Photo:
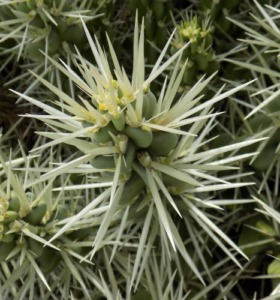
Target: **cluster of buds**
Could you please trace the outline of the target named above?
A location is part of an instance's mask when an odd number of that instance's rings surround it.
[[[183,84],[189,85],[193,84],[197,81],[200,76],[206,73],[211,74],[216,71],[219,67],[219,63],[215,60],[215,56],[212,47],[213,38],[212,40],[213,27],[207,22],[209,21],[201,22],[196,15],[189,20],[183,21],[177,26],[177,31],[172,43],[173,47],[172,51],[175,52],[179,49],[183,47],[186,43],[190,43],[190,47],[186,48],[183,54],[183,60],[188,60],[186,70],[183,79]]]
[[[8,233],[8,232],[10,228],[10,224],[18,218],[18,214],[19,206],[15,198],[12,198],[10,202],[5,199],[1,197],[0,200],[0,238],[1,242],[6,243],[10,243],[13,239],[13,235]]]
[[[21,215],[21,200],[15,192],[11,192],[11,196],[8,200],[2,197],[0,199],[0,261],[5,262],[18,259],[18,255],[23,251],[25,253],[29,253],[40,267],[41,270],[45,273],[51,272],[58,264],[61,259],[60,252],[58,248],[52,245],[49,247],[44,247],[44,238],[49,237],[48,226],[53,227],[49,224],[56,224],[56,222],[69,216],[69,212],[65,206],[58,206],[50,215],[47,211],[47,206],[45,202],[41,201],[33,207],[30,203],[29,210],[25,215]],[[31,202],[34,197],[33,193],[26,193],[26,196]]]
[[[119,181],[126,181],[120,202],[123,204],[127,204],[140,196],[145,187],[145,183],[139,174],[139,169],[148,167],[151,162],[159,159],[163,162],[176,146],[179,140],[179,135],[171,132],[153,130],[149,127],[141,124],[155,116],[156,108],[158,100],[150,89],[143,89],[141,97],[142,107],[142,117],[139,123],[137,120],[136,111],[136,100],[138,96],[134,96],[134,92],[128,93],[123,93],[121,88],[118,83],[114,79],[113,86],[110,90],[110,94],[106,95],[102,92],[102,97],[95,98],[98,105],[98,109],[104,120],[91,136],[96,147],[115,147],[117,154],[99,155],[93,158],[91,162],[92,166],[99,170],[104,170],[104,175],[107,176],[109,170],[115,172],[117,168],[119,157],[122,157],[119,172]],[[88,122],[83,122],[83,127],[89,127],[93,125]],[[182,181],[174,179],[172,184],[177,184]]]
[[[26,0],[24,1],[8,1],[2,4],[0,12],[0,22],[2,30],[0,42],[2,46],[2,54],[16,53],[19,59],[21,57],[26,58],[32,61],[44,61],[44,57],[40,50],[45,52],[52,56],[56,54],[65,56],[74,43],[78,48],[83,48],[86,43],[84,32],[80,23],[80,15],[85,15],[86,18],[91,19],[95,17],[88,15],[91,11],[86,8],[89,6],[88,1],[79,2],[75,1],[31,0]]]

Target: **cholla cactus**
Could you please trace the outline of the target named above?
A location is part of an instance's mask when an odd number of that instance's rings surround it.
[[[79,2],[75,1],[70,2],[65,0],[61,1],[28,0],[24,1],[2,1],[0,15],[0,25],[2,29],[0,44],[4,48],[2,53],[11,54],[16,54],[18,59],[22,56],[32,61],[44,61],[44,56],[40,53],[40,49],[52,56],[56,54],[65,54],[60,50],[71,48],[73,44],[84,47],[85,42],[85,38],[80,20],[80,15],[86,14],[85,18],[91,19],[94,18],[93,12],[87,9],[89,5],[88,1]],[[5,49],[5,41],[9,47]]]
[[[210,23],[210,19],[209,18],[202,22],[199,20],[197,16],[191,17],[187,16],[185,20],[180,23],[177,27],[175,37],[172,43],[173,47],[173,52],[181,48],[185,43],[190,42],[190,46],[184,51],[183,55],[183,59],[188,61],[185,73],[182,80],[183,84],[190,85],[194,84],[199,78],[202,74],[211,74],[219,69],[219,65],[215,58],[214,52],[212,48],[212,38],[213,28]]]
[[[36,72],[42,74],[48,74],[50,80],[58,82],[67,86],[61,77],[57,78],[53,68],[49,66],[47,61],[41,51],[55,58],[62,57],[70,63],[70,55],[75,45],[82,51],[88,46],[80,20],[80,16],[89,21],[99,16],[92,7],[92,1],[73,1],[61,0],[63,1],[26,0],[20,1],[2,0],[0,3],[0,25],[1,29],[0,40],[0,55],[8,57],[18,61],[18,69],[16,77],[6,83],[13,84],[16,80],[18,88],[28,93],[34,89],[37,83],[32,81],[26,68],[32,69]],[[41,90],[37,88],[37,94]]]
[[[263,191],[260,193],[258,189],[259,186],[263,185],[262,181],[255,178],[252,179],[256,182],[256,186],[250,186],[250,192],[257,201],[252,205],[250,210],[244,210],[242,214],[243,222],[238,244],[250,258],[251,262],[246,277],[250,280],[252,272],[256,273],[261,272],[267,275],[256,277],[260,284],[254,284],[251,295],[256,295],[261,299],[265,298],[270,292],[272,297],[279,298],[279,225],[280,221],[279,212],[279,178],[271,176],[265,180]]]
[[[49,246],[44,247],[48,240],[56,231],[59,227],[59,221],[67,219],[75,210],[78,205],[79,196],[76,192],[60,193],[53,191],[53,182],[49,181],[46,186],[41,184],[34,186],[29,192],[26,186],[26,179],[35,180],[36,174],[28,171],[15,174],[12,169],[23,165],[26,170],[34,161],[34,156],[17,159],[9,160],[1,153],[0,175],[1,180],[0,191],[0,251],[1,273],[1,295],[7,299],[14,298],[18,296],[23,297],[27,296],[34,299],[38,297],[44,298],[51,289],[59,294],[59,289],[64,289],[63,279],[57,287],[54,276],[68,276],[69,280],[77,280],[84,294],[89,295],[82,278],[76,275],[80,272],[76,269],[79,260],[83,258],[81,254],[85,246],[80,247],[73,243],[80,239],[76,237],[76,233],[65,236]],[[60,299],[65,299],[70,291],[63,291]],[[77,199],[70,203],[71,198]],[[87,235],[83,234],[84,242]]]
[[[279,101],[279,86],[277,79],[280,75],[278,63],[278,54],[280,53],[279,34],[279,24],[278,19],[280,10],[270,6],[266,8],[262,7],[257,1],[254,1],[255,10],[252,16],[254,22],[249,24],[239,22],[235,20],[230,20],[245,31],[248,37],[241,41],[247,46],[246,52],[242,52],[243,56],[225,60],[238,68],[242,67],[242,72],[247,69],[251,73],[251,77],[258,75],[260,79],[251,88],[251,95],[249,99],[244,101],[239,102],[244,108],[240,115],[243,120],[243,124],[239,128],[238,135],[245,137],[255,134],[269,137],[259,145],[258,153],[252,160],[250,164],[255,170],[266,173],[259,187],[259,191],[262,190],[266,181],[273,172],[277,170],[279,158],[279,112],[280,108]]]
[[[198,95],[209,83],[213,75],[206,79],[202,78],[185,94],[177,98],[176,93],[185,71],[184,67],[180,70],[180,56],[187,45],[162,64],[162,61],[172,40],[172,35],[148,76],[145,76],[143,23],[140,33],[136,23],[134,35],[134,46],[133,69],[131,80],[119,63],[115,52],[109,40],[109,47],[114,67],[112,72],[105,54],[97,40],[92,39],[84,24],[84,28],[97,65],[92,64],[83,58],[78,51],[76,62],[80,75],[72,70],[65,64],[61,65],[49,57],[54,66],[72,80],[81,90],[73,98],[40,76],[34,74],[41,82],[59,97],[58,101],[50,105],[17,93],[31,103],[43,109],[48,115],[30,115],[48,124],[54,131],[41,132],[42,135],[53,140],[43,144],[32,151],[39,151],[64,143],[71,145],[78,149],[73,159],[61,162],[59,167],[50,169],[38,179],[29,182],[28,187],[50,180],[54,180],[59,174],[77,172],[91,174],[89,181],[80,184],[57,187],[56,191],[78,190],[95,191],[96,197],[73,216],[69,217],[62,227],[48,240],[47,245],[51,245],[72,230],[84,226],[96,226],[91,244],[92,248],[83,259],[94,259],[103,251],[111,250],[111,263],[115,263],[115,258],[122,261],[121,266],[128,265],[126,275],[126,292],[130,293],[142,285],[152,293],[154,299],[159,299],[150,290],[148,273],[149,257],[154,250],[165,261],[174,260],[178,269],[183,262],[190,270],[188,275],[203,283],[209,280],[215,286],[208,266],[203,254],[202,248],[203,240],[211,238],[232,261],[241,266],[236,257],[237,253],[244,255],[240,250],[215,223],[215,216],[210,213],[222,205],[232,205],[241,201],[231,199],[215,200],[215,191],[244,186],[248,183],[232,182],[236,178],[242,178],[244,174],[231,174],[231,164],[251,156],[250,153],[235,156],[223,157],[226,153],[254,143],[259,140],[251,140],[231,145],[209,150],[207,146],[209,133],[215,125],[218,114],[213,112],[213,105],[248,85],[244,84],[225,92],[219,90],[211,99],[199,102],[203,97]],[[153,91],[153,82],[160,75],[178,58],[170,78],[162,78],[162,88],[159,94]],[[96,208],[100,212],[99,218],[94,221],[91,217],[92,210]],[[205,271],[202,275],[193,260],[199,260]],[[217,171],[229,171],[217,178]],[[118,257],[116,249],[127,259]],[[183,228],[184,236],[178,227]],[[244,199],[242,203],[252,202]],[[112,285],[116,287],[117,283],[113,281]],[[185,293],[188,287],[184,285]]]
[[[139,17],[145,19],[145,35],[148,41],[153,44],[146,43],[145,47],[146,51],[146,56],[147,60],[151,63],[155,63],[157,56],[157,48],[162,49],[165,44],[169,34],[168,30],[171,24],[171,15],[173,8],[173,2],[169,0],[155,0],[149,1],[143,0],[128,0],[128,6],[133,16],[135,16],[137,10]]]

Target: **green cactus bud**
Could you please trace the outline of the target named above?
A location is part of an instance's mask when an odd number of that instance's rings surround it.
[[[23,3],[16,3],[15,6],[16,10],[21,11],[19,12],[27,13],[31,10],[35,8],[28,7],[30,6],[25,2],[21,2]],[[28,2],[30,2],[29,0]]]
[[[44,249],[44,245],[41,243],[31,238],[27,238],[27,242],[29,251],[30,251],[34,254],[35,254],[36,257],[40,257],[42,254]]]
[[[43,39],[40,40],[35,42],[31,42],[26,45],[25,52],[25,56],[33,61],[37,62],[41,62],[44,58],[43,54],[38,50],[46,51],[45,50],[45,40]]]
[[[47,210],[47,207],[45,202],[40,202],[36,207],[32,208],[32,209],[24,218],[24,220],[32,225],[39,225],[41,222]]]
[[[191,85],[196,81],[197,73],[197,68],[195,64],[193,63],[191,63],[185,70],[182,81],[183,83],[184,84]]]
[[[36,61],[40,62],[44,60],[44,55],[39,51],[46,51],[46,41],[48,44],[48,55],[53,55],[59,52],[59,50],[61,47],[61,39],[56,29],[52,28],[48,36],[37,41],[33,42],[27,44],[25,50],[25,56],[32,60],[32,61]]]
[[[3,222],[4,224],[9,223],[17,219],[18,215],[18,213],[14,211],[6,211],[4,214],[4,218]]]
[[[15,242],[13,240],[12,242],[6,243],[0,243],[0,262],[2,262],[6,261],[6,259],[12,251],[16,246]]]
[[[277,97],[272,101],[267,104],[265,108],[270,112],[273,113],[277,111],[280,111],[280,98],[279,96]]]
[[[164,5],[163,1],[157,0],[155,1],[153,1],[151,5],[151,8],[155,17],[155,18],[157,21],[161,21],[164,17],[165,8]]]
[[[111,169],[115,168],[115,160],[113,156],[97,156],[91,160],[91,164],[94,168],[99,169]]]
[[[57,30],[53,28],[52,29],[48,37],[48,54],[51,55],[52,55],[59,52],[59,50],[61,47],[61,39]]]
[[[162,173],[162,180],[164,184],[168,187],[173,187],[185,185],[185,182],[181,181],[178,179],[168,175],[164,173]]]
[[[212,74],[219,70],[220,68],[220,64],[219,62],[215,60],[210,60],[212,61],[209,61],[207,69],[207,74]]]
[[[199,46],[197,41],[192,41],[189,48],[190,48],[191,54],[193,56],[195,56],[198,51],[198,48]]]
[[[4,234],[1,240],[0,241],[1,242],[6,243],[10,243],[14,240],[15,236],[15,234],[11,233],[9,234]]]
[[[132,165],[135,159],[136,155],[136,148],[134,144],[135,143],[129,142],[127,146],[127,148],[126,152],[124,156],[124,161],[122,161],[121,169],[120,171],[120,175],[122,175],[129,176],[131,172],[132,168]]]
[[[60,17],[55,16],[53,17],[55,21],[57,24],[56,29],[58,32],[62,40],[64,40],[63,36],[68,27],[68,24],[65,19],[64,19]]]
[[[74,245],[70,245],[72,246],[67,246],[68,249],[74,252],[79,254],[83,254],[83,249],[84,251],[83,247],[78,247]]]
[[[140,151],[142,152],[138,152],[137,155],[138,160],[141,164],[141,165],[145,167],[149,167],[151,164],[152,160],[150,154],[146,151]]]
[[[123,192],[119,203],[121,206],[125,206],[129,205],[135,201],[135,200],[145,188],[145,184],[142,179],[137,173],[133,172],[131,176],[127,182],[125,184]]]
[[[270,137],[267,143],[267,146],[276,145],[278,145],[280,141],[280,128],[278,128],[274,134]]]
[[[126,152],[128,143],[129,140],[127,136],[123,134],[118,134],[115,141],[115,144],[118,148],[119,153],[125,154],[124,153]]]
[[[272,277],[276,275],[276,276],[280,274],[280,255],[278,254],[274,260],[269,264],[267,270],[267,274],[272,276]],[[276,279],[272,279],[272,282],[273,288],[276,288],[279,283],[279,278],[274,278]]]
[[[204,49],[208,49],[212,46],[213,40],[213,38],[211,34],[209,33],[213,30],[211,28],[209,31],[208,29],[208,33],[203,37],[203,47]]]
[[[206,71],[210,60],[211,58],[211,54],[206,52],[202,52],[200,53],[196,53],[195,58],[195,60],[197,67],[199,71]]]
[[[124,130],[124,132],[134,143],[137,147],[141,148],[145,148],[149,147],[152,142],[153,137],[152,132],[148,130],[144,130],[140,128],[130,127],[132,126],[126,126]]]
[[[251,118],[247,121],[246,120],[247,125],[245,127],[246,124],[242,125],[241,130],[244,131],[244,130],[247,132],[247,126],[252,130],[253,133],[256,133],[261,131],[273,125],[273,123],[270,117],[265,114],[261,114],[263,115],[257,115]]]
[[[155,109],[157,102],[157,100],[154,94],[150,91],[149,91],[143,95],[143,108],[142,113],[143,117],[147,120],[151,118]]]
[[[280,274],[280,262],[279,257],[280,259],[279,255],[277,255],[277,259],[275,259],[272,261],[273,262],[269,264],[267,273],[270,275],[276,274]]]
[[[259,241],[264,239],[264,235],[267,239],[267,235],[258,231],[253,229],[253,228],[246,226],[247,224],[254,227],[256,223],[261,221],[260,216],[256,216],[249,219],[247,223],[243,225],[241,232],[239,235],[238,245],[241,246],[249,245],[249,247],[242,248],[242,251],[249,257],[251,257],[256,254],[264,251],[267,249],[272,249],[274,242],[268,243],[266,244],[254,245],[255,242],[257,244]],[[266,222],[264,218],[264,222]]]
[[[76,44],[74,45],[80,46],[84,45],[86,40],[85,37],[84,30],[81,24],[75,24],[77,25],[72,25],[68,27],[67,28],[63,33],[62,37],[66,42]]]
[[[212,20],[217,20],[222,13],[222,8],[219,4],[215,4],[213,5],[213,1],[211,0],[209,1],[212,2],[211,6],[210,4],[210,8],[211,8],[209,12]]]
[[[35,9],[36,7],[36,0],[26,0],[26,5],[31,9]]]
[[[37,261],[42,271],[46,274],[48,274],[56,268],[61,258],[58,252],[58,251],[55,250],[48,247],[43,247],[43,251],[41,255],[37,258]]]
[[[13,192],[12,191],[11,196],[9,201],[9,205],[8,209],[12,211],[19,212],[20,206],[20,201],[17,195]]]
[[[96,142],[101,143],[106,143],[112,141],[112,137],[111,137],[110,133],[116,135],[117,135],[118,132],[111,122],[105,127],[101,128],[95,133],[94,132],[93,138]]]
[[[50,222],[55,220],[58,221],[65,219],[69,217],[70,217],[70,213],[66,206],[62,204],[59,204],[55,210],[55,211],[52,212],[52,215],[49,221],[50,221]]]
[[[150,155],[163,156],[167,155],[171,152],[170,151],[174,149],[178,142],[178,135],[172,133],[166,132],[153,132],[153,140],[150,146],[149,147],[149,152],[152,154]]]
[[[268,169],[272,162],[274,158],[276,149],[274,146],[272,146],[264,148],[253,162],[252,165],[253,168],[259,171],[264,171]]]
[[[255,225],[259,229],[265,234],[272,236],[276,236],[276,233],[274,228],[265,222],[261,220],[259,221],[257,221]]]
[[[1,229],[0,227],[1,237],[0,242],[7,243],[9,243],[14,240],[15,236],[15,234],[13,233],[7,233],[10,231],[10,227],[9,224],[4,224],[6,225],[0,224],[1,226],[0,225]]]
[[[210,144],[212,149],[213,149],[225,146],[231,144],[232,144],[232,138],[229,134],[225,132],[225,133],[218,134],[220,135],[212,141],[211,140],[211,144]]]
[[[31,22],[30,21],[30,25],[34,26],[38,28],[43,28],[45,27],[45,23],[44,22],[39,14],[36,14],[33,18]]]
[[[0,214],[4,214],[7,210],[9,206],[9,202],[4,198],[0,197]]]
[[[228,17],[222,14],[221,14],[217,20],[217,22],[222,29],[223,27],[223,31],[227,32],[229,31],[232,24],[226,17]]]
[[[83,182],[84,176],[82,174],[72,173],[70,176],[70,181],[74,184],[81,184]]]
[[[120,131],[124,131],[123,130],[125,126],[125,115],[122,113],[121,113],[116,117],[112,117],[112,119],[111,120],[116,130]]]

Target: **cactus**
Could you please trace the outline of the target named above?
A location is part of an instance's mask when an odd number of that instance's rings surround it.
[[[17,54],[17,59],[23,57],[29,60],[43,62],[45,57],[40,53],[40,50],[45,52],[52,56],[57,54],[65,56],[66,52],[62,49],[72,48],[73,43],[78,47],[85,47],[85,38],[82,26],[79,20],[79,14],[88,14],[88,18],[95,18],[91,11],[87,9],[89,7],[88,0],[82,3],[65,1],[31,1],[28,0],[24,1],[8,1],[2,3],[0,17],[0,26],[4,29],[1,34],[1,41],[3,49],[5,48],[5,42],[15,45],[12,47],[8,47],[1,53],[10,54]],[[16,52],[17,46],[20,45],[20,50]]]
[[[211,74],[219,69],[219,63],[215,56],[212,45],[213,39],[213,31],[214,27],[211,25],[209,17],[202,21],[197,15],[192,17],[188,16],[177,25],[176,33],[172,43],[172,47],[171,51],[173,52],[179,49],[186,43],[190,43],[190,46],[184,51],[183,56],[183,60],[188,60],[185,72],[183,78],[182,85],[192,85],[204,74]]]
[[[271,7],[264,8],[258,1],[254,1],[254,13],[252,19],[253,23],[242,23],[236,20],[231,20],[233,24],[243,29],[252,36],[248,39],[244,39],[242,42],[248,46],[246,52],[242,52],[242,56],[238,53],[232,53],[234,58],[226,58],[225,62],[242,70],[243,74],[247,71],[252,78],[258,74],[262,80],[252,87],[251,96],[245,102],[250,103],[254,109],[244,109],[242,116],[243,121],[239,121],[237,126],[237,135],[241,138],[247,138],[253,134],[267,137],[259,146],[254,157],[250,162],[250,166],[257,171],[256,176],[261,176],[259,172],[264,171],[273,174],[277,168],[279,136],[279,123],[278,119],[279,103],[279,92],[276,87],[277,85],[274,78],[279,77],[279,69],[277,65],[277,54],[280,50],[275,33],[277,32],[280,24],[276,21],[280,13]],[[249,62],[243,60],[249,60]]]
[[[34,182],[35,171],[28,179],[28,173],[16,172],[12,171],[12,166],[24,164],[24,160],[20,161],[16,160],[10,160],[8,164],[3,164],[6,159],[4,153],[1,153],[1,169],[0,208],[0,262],[4,267],[1,273],[5,277],[1,277],[1,292],[9,297],[15,296],[17,292],[21,293],[20,288],[15,289],[15,283],[18,278],[18,272],[20,272],[20,277],[23,281],[28,280],[28,276],[32,273],[37,279],[27,289],[31,296],[35,287],[40,284],[42,292],[47,293],[51,290],[50,285],[55,289],[60,289],[51,283],[53,274],[60,276],[62,261],[69,267],[68,271],[63,267],[63,272],[67,272],[70,277],[75,276],[72,271],[77,272],[75,265],[78,264],[78,259],[81,258],[80,253],[89,246],[73,247],[77,239],[71,230],[60,239],[50,245],[46,245],[48,240],[55,234],[60,227],[59,222],[69,218],[75,211],[74,199],[71,204],[69,200],[74,194],[79,197],[78,193],[74,192],[57,193],[51,181],[46,189],[41,183],[32,186],[33,192],[28,191],[25,187],[24,179],[27,175],[28,180]],[[90,235],[94,235],[94,231],[91,224],[88,224],[86,235],[83,236],[83,241],[87,241]],[[7,275],[8,270],[13,275],[13,279],[6,286],[3,280]],[[88,293],[84,288],[83,292],[86,296]],[[27,159],[32,161],[32,156]]]
[[[30,68],[41,74],[48,74],[50,80],[55,80],[67,87],[67,84],[62,77],[56,78],[55,70],[48,65],[42,52],[46,53],[56,59],[61,58],[69,62],[69,56],[76,45],[83,52],[87,47],[86,38],[80,20],[81,14],[88,22],[98,16],[92,6],[91,1],[55,1],[37,0],[9,1],[1,2],[0,19],[1,32],[0,37],[0,56],[5,57],[13,57],[13,60],[17,61],[17,85],[20,81],[20,89],[30,93],[31,91],[38,93],[41,91],[36,84],[29,84],[32,80],[28,72]],[[10,81],[10,85],[14,85],[15,77]],[[25,80],[21,80],[22,76]]]
[[[149,63],[154,63],[157,56],[157,52],[156,48],[162,49],[165,44],[168,37],[168,27],[171,27],[171,15],[174,8],[173,2],[169,0],[159,0],[145,1],[129,0],[128,3],[129,8],[133,18],[137,13],[140,19],[144,18],[145,22],[145,37],[153,44],[145,43],[146,57]]]
[[[13,97],[19,97],[17,108],[3,86],[0,104],[0,274],[0,295],[6,299],[153,299],[269,299],[278,297],[279,273],[279,93],[278,89],[279,63],[278,3],[274,1],[195,1],[99,0],[95,1],[41,0],[2,0],[0,4],[0,55],[3,63],[0,69],[1,84],[17,84]],[[17,117],[12,111],[22,115],[21,107],[28,111],[27,118]],[[246,48],[238,47],[237,36]],[[140,29],[136,16],[143,19]],[[184,10],[191,3],[194,11]],[[136,20],[133,35],[131,23]],[[249,10],[254,16],[240,12]],[[229,37],[229,27],[235,30]],[[36,135],[30,134],[30,129],[36,130]],[[172,31],[171,22],[177,27]],[[243,36],[242,29],[249,34]],[[257,73],[259,80],[253,80]]]
[[[88,255],[92,258],[96,257],[102,250],[105,237],[109,234],[111,226],[127,227],[130,222],[137,221],[144,228],[140,233],[143,242],[136,253],[137,259],[132,267],[131,286],[139,287],[139,281],[146,280],[143,271],[147,263],[144,259],[145,252],[143,247],[149,240],[155,248],[155,237],[163,234],[166,240],[168,247],[174,255],[178,250],[184,262],[199,281],[204,282],[189,253],[182,243],[182,239],[174,222],[177,217],[191,219],[205,230],[238,266],[238,262],[221,240],[228,244],[235,251],[243,255],[242,251],[223,233],[219,229],[196,204],[195,199],[206,193],[219,189],[227,189],[245,185],[247,183],[231,183],[215,176],[217,170],[227,170],[229,166],[219,166],[219,155],[258,142],[258,139],[234,144],[207,151],[202,140],[207,135],[216,116],[210,112],[213,105],[249,84],[244,84],[223,93],[218,93],[203,103],[197,104],[199,94],[212,78],[202,79],[178,101],[174,89],[179,86],[184,70],[178,71],[178,62],[170,78],[159,95],[153,92],[153,82],[186,48],[182,48],[161,65],[167,46],[149,75],[145,77],[144,50],[144,24],[139,30],[136,22],[134,37],[134,51],[132,81],[120,66],[110,40],[109,47],[114,67],[113,73],[102,49],[97,40],[93,41],[84,23],[84,28],[97,65],[90,64],[80,56],[76,61],[82,76],[75,74],[49,57],[49,60],[67,76],[73,80],[85,95],[81,97],[81,102],[77,102],[64,92],[38,75],[33,75],[62,100],[65,112],[61,112],[59,106],[54,108],[24,95],[20,96],[44,109],[46,113],[59,121],[56,125],[57,134],[53,141],[39,147],[41,151],[51,145],[64,143],[76,146],[82,153],[76,163],[68,162],[63,167],[49,171],[38,179],[37,183],[52,179],[65,172],[70,172],[83,163],[89,162],[110,187],[102,188],[102,180],[93,181],[99,191],[98,196],[51,237],[48,243],[55,241],[84,219],[91,206],[99,199],[108,209],[102,216],[92,248]],[[125,213],[126,206],[128,210],[121,226],[120,219]],[[44,122],[48,124],[48,119],[44,118]],[[68,133],[58,128],[67,129]],[[170,176],[171,180],[163,179]],[[152,225],[152,231],[147,230]],[[183,129],[187,124],[188,130]],[[196,251],[200,251],[195,244]],[[64,115],[61,119],[56,117]],[[138,274],[139,267],[142,271]],[[171,36],[168,43],[172,41]]]

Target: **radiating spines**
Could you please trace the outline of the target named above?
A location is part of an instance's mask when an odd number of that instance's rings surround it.
[[[135,26],[133,70],[131,77],[120,66],[117,55],[109,41],[112,65],[99,42],[91,37],[85,24],[84,29],[88,38],[95,64],[92,64],[78,53],[75,62],[77,66],[76,72],[64,63],[62,65],[50,59],[52,63],[80,88],[78,97],[63,92],[53,84],[49,84],[42,76],[34,76],[59,97],[54,105],[43,104],[25,95],[21,95],[26,100],[44,109],[46,115],[37,117],[50,126],[42,135],[54,140],[38,147],[35,151],[42,152],[51,146],[55,148],[65,143],[77,148],[77,152],[57,165],[52,164],[41,177],[36,179],[30,186],[49,180],[55,181],[63,173],[73,173],[77,171],[86,174],[82,182],[75,184],[60,183],[53,191],[81,190],[84,194],[72,197],[70,207],[79,208],[65,220],[48,219],[44,217],[37,227],[50,225],[51,229],[46,246],[63,246],[66,241],[72,242],[75,235],[75,242],[90,246],[89,253],[80,259],[96,259],[108,245],[114,247],[113,261],[117,249],[127,251],[135,260],[132,267],[132,279],[128,287],[139,284],[147,266],[147,261],[152,249],[160,249],[168,262],[171,255],[185,262],[197,281],[205,284],[205,276],[199,270],[186,243],[186,237],[177,226],[181,222],[189,222],[187,237],[203,261],[203,254],[200,248],[203,244],[204,236],[212,240],[222,251],[221,252],[241,268],[241,263],[236,259],[236,254],[245,256],[235,243],[219,228],[219,221],[210,213],[219,211],[226,200],[222,200],[221,205],[213,203],[209,200],[216,196],[217,191],[233,189],[245,186],[246,182],[234,182],[243,178],[244,174],[232,174],[236,169],[230,165],[240,159],[233,153],[241,148],[261,141],[256,139],[209,150],[210,135],[219,114],[213,112],[216,103],[247,87],[251,83],[241,84],[232,89],[218,91],[209,99],[200,95],[208,85],[215,74],[211,75],[207,78],[201,77],[188,92],[181,95],[178,91],[185,69],[180,70],[180,60],[187,45],[163,62],[173,37],[171,36],[150,73],[146,74],[144,55],[144,27]],[[164,73],[168,73],[161,90],[157,90],[153,82]],[[176,61],[173,73],[165,72]],[[202,235],[198,240],[194,236],[194,232]],[[209,268],[204,264],[205,270],[209,273]],[[190,50],[195,52],[197,44]],[[97,116],[104,121],[99,123]],[[252,155],[247,153],[244,159]],[[54,214],[55,208],[49,208]],[[131,230],[138,236],[130,234]]]
[[[45,215],[47,210],[47,206],[46,203],[42,202],[39,203],[39,204],[32,208],[30,212],[24,217],[24,219],[28,224],[35,225],[39,225],[42,221],[42,220]]]
[[[0,14],[0,24],[3,24],[9,39],[22,44],[18,53],[18,58],[23,57],[33,61],[44,62],[44,57],[40,52],[40,50],[45,52],[52,56],[58,53],[63,54],[63,42],[67,43],[71,48],[73,43],[78,47],[83,48],[86,42],[85,35],[78,17],[80,11],[84,14],[89,14],[90,10],[83,10],[84,5],[76,2],[71,3],[67,1],[61,1],[59,4],[54,1],[26,1],[18,2],[7,1],[5,5],[1,6],[1,10],[6,13]],[[12,20],[14,21],[8,27],[4,24]],[[14,49],[6,49],[5,52],[13,53]],[[94,17],[87,16],[89,20]],[[5,40],[4,36],[0,42]]]
[[[138,148],[146,148],[150,146],[152,142],[153,138],[153,135],[151,130],[147,128],[138,128],[130,126],[126,126],[124,130],[124,132],[132,141]]]
[[[173,2],[169,0],[154,0],[150,1],[142,0],[139,1],[135,0],[129,0],[128,5],[129,9],[134,17],[137,11],[139,19],[144,19],[145,25],[145,35],[150,42],[153,42],[154,46],[146,42],[145,41],[146,56],[149,62],[154,63],[156,59],[157,55],[156,48],[162,48],[165,44],[168,37],[168,28],[167,24],[171,23],[171,18],[170,16],[172,9],[174,6]]]

